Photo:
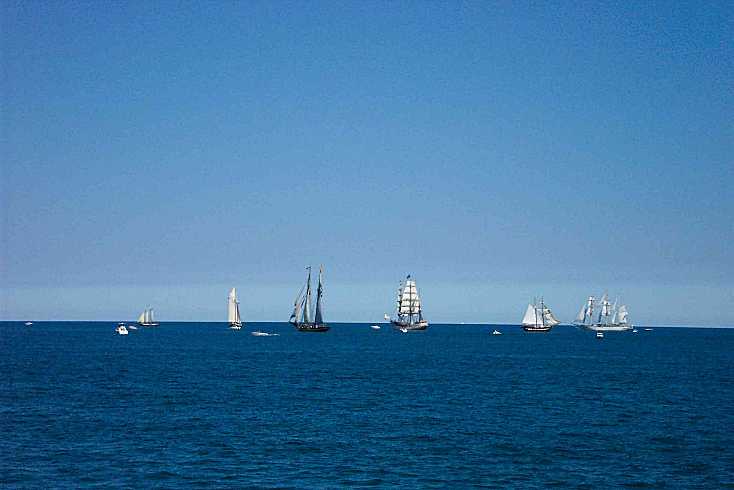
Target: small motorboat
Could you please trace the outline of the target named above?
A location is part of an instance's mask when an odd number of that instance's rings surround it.
[[[503,334],[499,331],[495,329],[494,331],[493,329],[492,335],[501,335]]]
[[[404,327],[402,327],[398,330],[403,333],[407,333],[408,331],[408,329]]]
[[[650,328],[644,328],[644,331],[651,331],[654,329]]]
[[[33,324],[34,323],[30,321],[28,321],[23,325],[28,326],[32,326]]]
[[[137,330],[138,328],[137,326],[131,325],[126,327],[129,329],[127,330]]]
[[[259,331],[255,331],[251,332],[252,337],[253,336],[261,336],[266,337],[275,336],[279,336],[279,334],[275,333],[271,333]]]
[[[370,328],[374,330],[379,330],[382,328],[378,325],[371,325]]]
[[[128,335],[129,332],[128,331],[125,325],[118,325],[116,328],[116,332],[120,335]]]
[[[599,339],[603,339],[604,337],[604,333],[600,331],[598,332],[596,332],[596,338]]]
[[[638,333],[638,330],[637,329],[633,329],[632,332],[633,333]]]

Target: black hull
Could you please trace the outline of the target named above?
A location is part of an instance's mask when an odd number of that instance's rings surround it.
[[[550,331],[552,327],[535,327],[523,326],[523,330],[527,332],[542,333],[546,333]]]
[[[316,333],[321,332],[326,332],[330,330],[329,326],[322,324],[298,324],[294,326],[300,332],[312,332]]]
[[[152,327],[159,326],[159,323],[138,323],[139,326],[148,327]]]

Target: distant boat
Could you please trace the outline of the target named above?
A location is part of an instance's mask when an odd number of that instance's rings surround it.
[[[637,329],[633,329],[632,332],[634,333],[638,333],[638,330]]]
[[[28,321],[23,325],[28,326],[32,326],[33,324],[34,323],[30,321]]]
[[[157,326],[160,324],[154,321],[153,309],[149,307],[142,312],[138,318],[137,323],[142,326],[148,327]]]
[[[399,330],[403,333],[407,333],[408,331],[409,330],[405,327],[400,327]]]
[[[254,331],[250,333],[253,336],[258,336],[267,337],[278,336],[281,335],[277,333],[273,333],[258,331]]]
[[[371,325],[371,327],[370,328],[374,330],[379,330],[382,328],[378,325]]]
[[[228,296],[228,318],[229,328],[235,330],[240,330],[242,327],[242,325],[239,308],[239,303],[237,299],[236,293],[236,289],[232,288]]]
[[[415,280],[411,279],[411,275],[407,275],[405,282],[401,282],[398,288],[397,295],[396,316],[390,320],[394,327],[401,330],[412,331],[419,331],[426,330],[429,325],[428,321],[423,318],[421,301],[418,292]]]
[[[133,325],[129,325],[128,327],[127,325],[128,330],[136,330],[139,328]]]
[[[593,331],[629,331],[633,330],[633,326],[629,321],[629,316],[626,305],[617,306],[618,300],[613,304],[609,302],[606,292],[599,302],[599,313],[594,320],[594,314],[596,303],[594,296],[589,296],[575,320],[574,325],[581,326]]]
[[[554,315],[541,298],[540,302],[535,301],[531,304],[528,304],[522,323],[523,330],[527,332],[539,332],[544,333],[550,331],[552,327],[557,325],[561,322],[556,319]]]
[[[499,331],[495,329],[494,331],[493,329],[492,335],[501,335],[503,334]]]
[[[320,267],[316,297],[315,314],[313,320],[311,317],[311,298],[312,294],[311,283],[311,266],[307,267],[308,273],[306,283],[301,289],[294,303],[293,311],[289,321],[298,331],[305,332],[326,332],[331,328],[323,322],[322,308],[323,286],[322,280],[323,266]],[[305,295],[303,293],[305,288]]]
[[[644,331],[651,331],[654,329],[650,328],[644,328]]]
[[[120,335],[128,335],[128,331],[125,325],[118,325],[116,328],[116,332]]]
[[[604,332],[602,331],[597,331],[596,333],[596,337],[597,339],[601,339],[604,338]]]

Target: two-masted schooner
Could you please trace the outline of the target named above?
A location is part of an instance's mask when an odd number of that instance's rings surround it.
[[[153,308],[147,307],[143,311],[138,318],[137,323],[142,326],[149,327],[157,326],[160,324],[156,322],[155,323],[153,313]]]
[[[229,293],[228,298],[228,318],[229,328],[235,330],[240,330],[243,324],[241,320],[239,308],[239,301],[237,300],[236,289],[232,288]]]
[[[561,322],[556,319],[551,311],[541,297],[540,301],[534,300],[532,304],[528,304],[522,323],[523,330],[527,332],[546,332],[550,331],[552,327],[557,325]]]
[[[428,321],[423,318],[421,300],[419,296],[415,280],[408,274],[403,284],[402,280],[398,288],[397,295],[396,316],[390,320],[393,326],[402,331],[417,331],[426,330],[429,325]]]
[[[633,326],[629,320],[629,315],[626,305],[617,306],[618,300],[612,304],[609,300],[606,292],[599,302],[599,312],[594,319],[594,314],[597,304],[597,302],[594,296],[589,296],[576,318],[574,324],[596,332],[613,331],[628,331],[633,330]]]
[[[323,322],[323,307],[322,303],[323,291],[322,275],[323,271],[323,266],[320,267],[316,296],[315,313],[312,319],[311,314],[312,291],[311,286],[311,266],[307,267],[308,273],[306,283],[301,289],[295,300],[293,310],[289,322],[294,325],[297,330],[303,332],[326,332],[331,328]]]

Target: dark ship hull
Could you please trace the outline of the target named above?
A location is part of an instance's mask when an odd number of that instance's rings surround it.
[[[529,326],[523,325],[523,330],[527,332],[533,332],[546,333],[550,331],[552,327],[550,326]]]
[[[300,332],[327,332],[331,328],[327,325],[323,324],[305,323],[297,324],[296,323],[295,328]]]

